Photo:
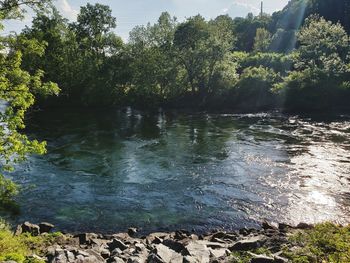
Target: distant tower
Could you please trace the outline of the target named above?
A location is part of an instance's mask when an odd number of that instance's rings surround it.
[[[260,16],[262,19],[263,15],[263,1],[261,1],[261,9]]]

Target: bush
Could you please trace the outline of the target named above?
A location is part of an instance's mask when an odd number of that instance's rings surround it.
[[[29,258],[29,256],[33,253],[40,255],[45,248],[54,242],[57,238],[62,235],[59,233],[55,233],[44,236],[39,236],[35,237],[28,234],[22,234],[17,236],[13,234],[8,224],[2,220],[0,220],[0,262],[12,260],[21,263],[41,263],[41,260]]]
[[[346,85],[343,82],[342,78],[330,75],[320,69],[314,68],[316,69],[307,69],[303,71],[297,71],[291,72],[289,76],[284,79],[284,81],[276,86],[276,91],[278,91],[282,101],[283,110],[294,112],[301,112],[320,111],[340,109],[348,105],[349,92]]]
[[[260,66],[261,67],[250,67],[244,70],[234,90],[234,95],[236,102],[236,107],[245,110],[261,110],[270,109],[277,105],[277,96],[271,91],[274,85],[281,80],[280,75],[271,69]]]
[[[307,231],[301,231],[294,235],[290,240],[299,248],[290,252],[285,252],[285,256],[289,258],[293,262],[329,262],[345,263],[350,262],[350,226],[344,227],[338,226],[331,223],[323,223],[315,226],[315,228]]]

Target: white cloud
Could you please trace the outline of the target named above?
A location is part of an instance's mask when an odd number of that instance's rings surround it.
[[[249,10],[254,13],[261,11],[258,9],[260,8],[256,8],[258,7],[252,4],[247,3],[239,1],[233,1],[232,7],[233,6],[238,6],[243,7]]]
[[[75,20],[77,18],[78,12],[78,11],[71,6],[68,1],[69,0],[58,0],[57,6],[58,8],[62,13],[65,17],[71,20]]]

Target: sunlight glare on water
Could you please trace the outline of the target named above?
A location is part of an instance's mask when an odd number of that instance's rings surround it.
[[[33,222],[46,221],[54,223],[62,230],[75,231],[93,230],[111,232],[123,230],[130,226],[139,226],[145,231],[185,228],[206,231],[213,228],[236,229],[244,226],[257,227],[263,219],[294,224],[301,222],[313,223],[328,220],[345,223],[350,221],[350,196],[349,192],[350,174],[350,123],[348,117],[322,118],[307,118],[264,113],[243,115],[221,114],[188,114],[172,112],[147,113],[129,109],[125,111],[74,112],[40,112],[33,116],[28,132],[31,136],[48,142],[48,154],[42,157],[34,156],[27,163],[21,164],[12,177],[25,188],[19,198],[22,213],[11,220],[18,222],[28,220]]]

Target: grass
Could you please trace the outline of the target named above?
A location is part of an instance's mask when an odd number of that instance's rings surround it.
[[[313,229],[307,230],[292,230],[289,234],[290,236],[281,256],[294,263],[350,263],[350,226],[344,227],[329,223],[317,224]],[[253,257],[249,252],[239,251],[233,253],[231,256],[231,262],[238,263],[249,263]],[[251,252],[255,254],[271,256],[272,254],[266,246]]]
[[[19,263],[40,263],[45,262],[31,257],[34,254],[38,255],[42,255],[46,247],[53,243],[58,237],[62,235],[61,233],[56,233],[34,237],[27,233],[15,236],[8,225],[4,221],[0,221],[0,262],[10,260],[15,261]]]
[[[297,246],[291,251],[285,251],[284,256],[297,263],[315,262],[316,263],[350,263],[350,226],[343,227],[330,223],[317,224],[313,229],[305,231],[299,231],[290,238],[291,243]]]

